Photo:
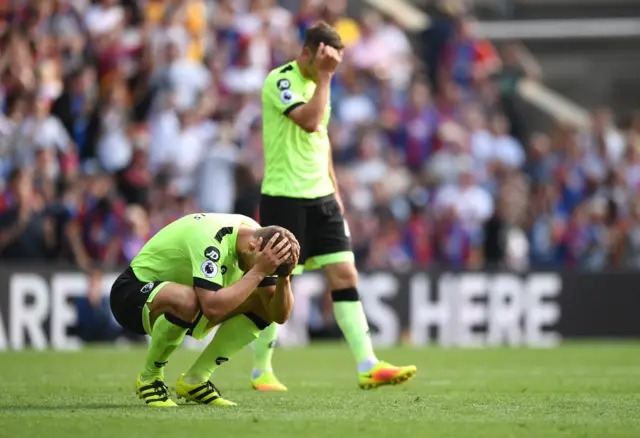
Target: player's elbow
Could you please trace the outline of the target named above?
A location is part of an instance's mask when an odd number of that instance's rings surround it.
[[[290,302],[278,309],[270,315],[273,322],[279,324],[283,324],[287,322],[291,315],[293,306],[293,300]]]
[[[290,314],[290,311],[289,314],[284,314],[273,318],[273,322],[277,323],[277,324],[281,325],[287,322],[289,318]]]
[[[318,124],[313,121],[309,122],[306,122],[298,125],[306,132],[309,133],[313,133],[317,131],[318,129]]]
[[[307,119],[300,117],[295,120],[294,120],[299,127],[303,130],[308,133],[312,133],[317,131],[318,129],[318,123],[315,122],[315,120]]]
[[[207,302],[202,304],[202,313],[209,321],[213,322],[222,321],[226,315],[226,311],[220,305],[216,300],[207,300]]]
[[[312,133],[318,131],[319,122],[316,117],[306,111],[305,105],[300,108],[294,109],[289,115],[290,119],[294,121],[301,129],[308,133]]]

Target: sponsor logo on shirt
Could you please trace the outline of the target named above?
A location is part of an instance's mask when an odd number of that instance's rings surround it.
[[[214,262],[218,262],[220,259],[220,252],[218,248],[211,246],[210,246],[206,248],[204,252],[204,256],[208,259]]]
[[[287,79],[281,79],[277,81],[277,88],[282,91],[283,90],[289,89],[291,85],[290,81]]]

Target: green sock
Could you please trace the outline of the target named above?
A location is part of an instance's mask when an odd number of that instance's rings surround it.
[[[251,343],[258,337],[260,330],[253,321],[244,315],[238,315],[226,321],[220,325],[214,337],[185,375],[185,380],[192,384],[202,382],[208,380],[213,372],[218,366],[227,361],[235,354]]]
[[[335,319],[343,334],[355,359],[358,364],[376,362],[376,357],[372,345],[370,336],[369,327],[361,301],[333,301],[333,307]]]
[[[164,379],[164,369],[169,357],[182,342],[188,329],[169,322],[163,314],[155,322],[151,334],[151,342],[148,347],[145,365],[141,374],[143,380],[151,380],[157,377]]]
[[[253,363],[254,379],[263,372],[268,371],[272,371],[272,358],[277,336],[278,324],[272,323],[260,333],[259,337],[253,342]]]

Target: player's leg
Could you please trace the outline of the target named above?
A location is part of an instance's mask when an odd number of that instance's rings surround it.
[[[144,366],[136,381],[136,392],[149,406],[177,406],[169,398],[168,387],[164,384],[163,373],[164,367],[170,355],[182,341],[188,329],[188,320],[193,318],[197,310],[197,301],[193,289],[186,286],[162,282],[140,282],[130,268],[119,276],[112,288],[110,298],[112,311],[116,320],[124,328],[140,334],[150,334],[151,338]]]
[[[151,335],[151,341],[148,349],[144,367],[140,375],[142,382],[164,377],[163,370],[170,356],[182,342],[198,312],[198,306],[197,297],[192,287],[168,282],[162,282],[157,285],[149,295],[143,309],[143,324],[145,331]]]
[[[285,228],[292,232],[300,244],[301,250],[299,261],[299,269],[294,273],[301,274],[306,258],[306,247],[305,238],[307,217],[305,208],[297,201],[293,199],[267,196],[262,195],[260,206],[260,222],[262,226],[277,225]],[[275,376],[272,366],[272,359],[277,339],[278,324],[272,323],[260,333],[259,337],[253,344],[253,365],[251,385],[254,389],[264,391],[286,391],[287,389]]]
[[[358,292],[358,275],[350,245],[350,235],[348,226],[335,200],[331,199],[316,208],[312,216],[311,233],[307,238],[310,242],[308,265],[312,268],[322,268],[329,282],[333,304],[335,319],[343,334],[356,361],[359,375],[359,386],[364,389],[390,384],[402,383],[412,377],[416,371],[416,366],[398,367],[377,360],[372,345],[369,327]]]
[[[359,386],[363,389],[368,389],[390,384],[400,384],[412,378],[416,372],[416,367],[412,365],[406,366],[395,366],[377,359],[372,346],[369,327],[359,295],[357,287],[357,272],[353,261],[324,264],[323,269],[330,283],[335,318],[342,332],[357,363]]]
[[[233,316],[222,323],[219,327],[212,340],[203,351],[188,371],[180,376],[176,385],[176,390],[178,397],[201,404],[212,405],[232,406],[236,404],[223,398],[218,390],[209,379],[217,367],[228,361],[237,353],[256,340],[262,330],[269,325],[268,321],[252,312]]]

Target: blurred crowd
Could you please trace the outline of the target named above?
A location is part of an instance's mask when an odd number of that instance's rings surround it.
[[[16,0],[0,4],[0,258],[72,262],[89,271],[127,264],[152,234],[181,215],[197,211],[234,212],[256,216],[263,167],[260,90],[267,71],[296,57],[306,28],[319,18],[335,26],[348,47],[332,88],[332,122],[330,128],[335,164],[359,266],[364,269],[426,267],[474,268],[487,265],[521,269],[529,267],[640,267],[640,115],[621,131],[609,109],[597,109],[588,131],[559,125],[551,132],[530,132],[520,106],[516,86],[521,78],[540,79],[542,71],[529,52],[519,43],[497,48],[477,35],[475,21],[463,11],[442,9],[429,30],[411,40],[394,20],[369,9],[356,18],[345,16],[346,0],[302,0],[291,5],[268,0]]]

